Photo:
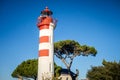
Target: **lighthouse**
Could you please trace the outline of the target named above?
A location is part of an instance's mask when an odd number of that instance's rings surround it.
[[[39,31],[39,46],[38,57],[39,55],[38,60],[38,80],[44,80],[48,79],[52,80],[52,78],[54,75],[54,56],[53,58],[54,54],[54,41],[53,43],[54,30],[56,25],[56,21],[52,18],[52,14],[53,14],[51,10],[47,9],[49,8],[47,6],[42,12],[41,10],[41,14],[38,18],[38,24],[37,24]]]

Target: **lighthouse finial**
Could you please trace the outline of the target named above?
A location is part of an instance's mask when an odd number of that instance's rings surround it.
[[[46,9],[48,9],[48,6],[46,6]]]
[[[42,11],[41,12],[42,15],[46,15],[47,13],[48,16],[53,14],[51,10],[49,10],[49,9],[46,5],[46,8]]]

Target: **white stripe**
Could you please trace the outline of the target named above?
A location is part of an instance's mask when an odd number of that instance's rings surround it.
[[[48,49],[50,49],[50,43],[39,43],[39,50]]]
[[[55,24],[54,23],[50,23],[50,26],[54,28],[55,28]]]
[[[48,29],[43,29],[39,31],[39,35],[40,33],[39,37],[44,36],[49,36],[50,34],[50,30]]]

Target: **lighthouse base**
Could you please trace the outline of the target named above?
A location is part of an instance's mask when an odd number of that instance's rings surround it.
[[[39,59],[38,63],[39,61],[38,66],[39,66],[38,69],[38,80],[52,80],[52,79],[54,75],[53,69],[52,68],[53,64],[49,59],[49,57],[39,57],[38,61]]]

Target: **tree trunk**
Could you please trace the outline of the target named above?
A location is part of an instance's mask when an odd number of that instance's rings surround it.
[[[18,80],[23,80],[23,78],[19,77]]]
[[[63,63],[64,63],[68,70],[70,70],[73,60],[72,59],[70,63],[67,63],[65,59],[61,58],[63,59],[61,59]]]
[[[18,76],[18,80],[23,80],[23,77],[19,75]]]
[[[64,63],[67,68],[68,66],[68,65],[65,60],[66,59],[61,58],[63,59],[61,59],[63,63]]]

